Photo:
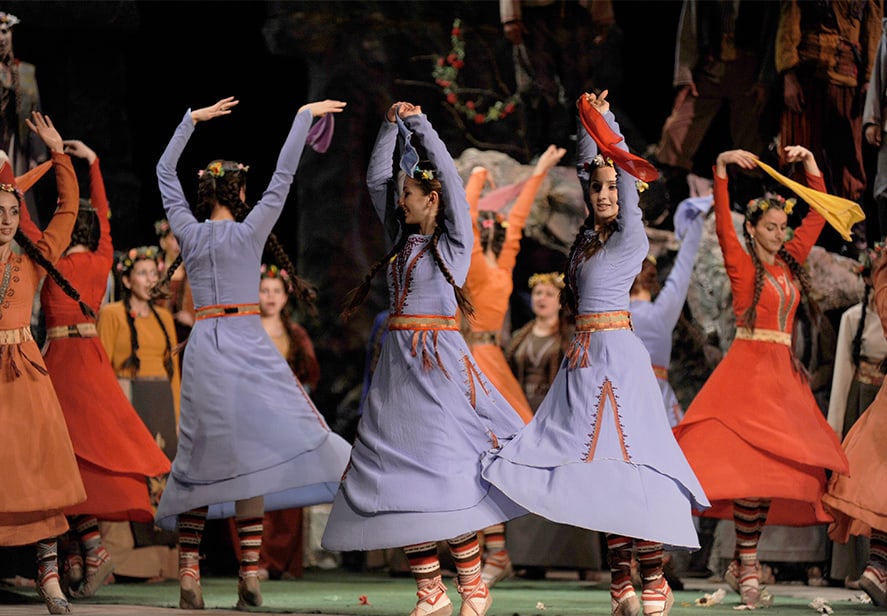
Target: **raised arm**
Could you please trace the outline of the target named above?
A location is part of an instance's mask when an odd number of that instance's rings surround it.
[[[700,245],[705,218],[698,214],[689,224],[683,239],[675,261],[663,286],[653,303],[661,323],[670,330],[676,326],[686,299],[697,252]]]
[[[483,167],[478,166],[473,169],[465,187],[466,199],[469,203],[471,222],[472,220],[473,239],[470,262],[465,285],[469,289],[478,288],[485,283],[487,275],[488,265],[484,257],[478,225],[478,203],[482,189],[488,179],[488,171]]]
[[[163,153],[156,167],[156,172],[163,206],[172,231],[181,238],[187,231],[188,227],[197,223],[184,195],[176,170],[180,156],[194,131],[195,126],[190,108],[185,114],[176,129],[172,138]]]
[[[470,248],[473,238],[471,219],[463,185],[452,158],[447,150],[445,145],[424,114],[420,113],[405,117],[404,121],[408,128],[419,137],[430,161],[438,173],[442,186],[441,200],[445,205],[443,234],[439,242],[439,247],[441,255],[452,274],[456,284],[460,286],[464,283],[470,262]]]
[[[800,263],[806,261],[808,255],[819,236],[826,222],[823,216],[817,212],[814,208],[810,207],[801,224],[797,227],[791,240],[785,244],[785,250]],[[821,192],[827,192],[822,174],[819,170],[813,154],[803,146],[786,146],[786,159],[788,163],[803,162],[807,186]]]
[[[735,284],[744,279],[748,271],[753,271],[754,267],[750,257],[745,251],[740,242],[735,229],[731,212],[728,180],[727,165],[734,164],[745,169],[752,169],[756,167],[755,160],[756,156],[744,150],[731,150],[719,154],[714,170],[714,206],[716,225],[716,231],[723,255],[727,274],[735,288]]]
[[[382,123],[373,148],[368,167],[366,180],[372,204],[391,241],[396,243],[402,231],[396,215],[396,189],[395,185],[393,157],[397,141],[397,126],[394,121],[386,120]]]
[[[74,157],[83,158],[89,166],[90,201],[96,212],[99,226],[99,243],[95,254],[107,261],[109,270],[113,262],[113,249],[109,217],[109,203],[107,199],[99,158],[95,152],[80,140],[64,140],[65,151]]]

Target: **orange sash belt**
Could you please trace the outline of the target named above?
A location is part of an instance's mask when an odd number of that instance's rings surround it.
[[[209,318],[252,315],[259,315],[260,313],[258,304],[231,304],[227,305],[217,305],[207,306],[197,309],[196,314],[196,319],[201,320]]]
[[[91,322],[84,322],[71,325],[48,328],[46,337],[50,340],[75,337],[84,338],[91,338],[97,336],[96,324]]]
[[[459,330],[455,317],[456,316],[435,315],[390,315],[388,321],[388,330]]]
[[[861,360],[854,379],[861,383],[880,387],[884,380],[885,375],[881,372],[880,365],[864,361]]]
[[[423,370],[430,370],[436,366],[442,370],[445,376],[449,378],[448,374],[437,349],[438,336],[441,330],[459,331],[455,316],[437,315],[389,315],[388,324],[388,330],[402,330],[413,331],[411,346],[411,355],[416,358],[421,351]]]
[[[791,333],[776,330],[760,329],[751,330],[745,327],[737,327],[735,339],[740,340],[750,340],[768,342],[782,344],[791,347]]]
[[[471,331],[466,336],[466,340],[469,345],[500,345],[499,332],[491,331]]]
[[[29,327],[22,327],[20,328],[0,330],[0,345],[5,345],[20,344],[24,342],[33,340],[33,336]]]
[[[589,367],[588,348],[593,333],[614,330],[633,329],[630,311],[610,311],[608,312],[579,314],[576,318],[576,332],[567,355],[570,369]]]
[[[656,365],[652,365],[655,376],[659,379],[664,380],[668,380],[668,369],[665,367]]]

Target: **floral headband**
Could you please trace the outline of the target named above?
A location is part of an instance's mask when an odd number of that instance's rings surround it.
[[[7,192],[16,195],[20,202],[23,200],[23,194],[21,190],[14,184],[0,183],[0,191]]]
[[[772,206],[782,209],[787,215],[791,215],[793,208],[797,203],[797,199],[792,197],[787,199],[776,193],[768,193],[761,198],[750,200],[747,205],[746,216],[749,216],[759,210],[765,212]]]
[[[506,229],[509,227],[509,223],[505,217],[497,211],[494,216],[486,218],[478,221],[481,228],[485,230],[492,229],[497,223],[501,228]]]
[[[862,275],[866,273],[870,274],[874,263],[879,259],[885,250],[885,246],[883,242],[878,242],[872,247],[860,253],[858,257],[858,261],[851,267],[851,271],[858,275]]]
[[[563,289],[565,285],[564,282],[564,276],[562,273],[552,272],[550,273],[538,273],[533,275],[529,278],[528,285],[530,289],[534,288],[537,284],[550,284],[559,289]]]
[[[204,173],[208,173],[212,178],[219,178],[224,176],[226,171],[223,161],[214,161],[205,168],[199,171],[198,174],[199,179],[203,177]],[[229,165],[228,171],[249,172],[249,166],[237,162],[233,167]]]
[[[9,27],[15,26],[20,23],[20,19],[16,16],[12,14],[0,11],[0,24],[4,24]]]
[[[152,260],[157,262],[158,272],[163,270],[163,262],[159,260],[160,249],[156,246],[142,246],[133,248],[119,258],[116,265],[116,270],[119,274],[124,275],[129,273],[136,262],[144,260]]]
[[[292,288],[291,278],[286,269],[280,268],[276,265],[272,264],[270,265],[262,264],[260,268],[260,280],[267,279],[280,279],[283,283],[288,292],[291,292]]]
[[[589,161],[583,163],[584,171],[590,171],[592,167],[594,168],[601,168],[607,166],[615,169],[615,165],[613,159],[609,157],[605,157],[599,153]],[[649,184],[639,178],[636,182],[636,188],[640,194],[649,188]]]
[[[156,235],[161,238],[167,236],[171,231],[169,223],[167,219],[162,219],[155,222],[154,225]]]

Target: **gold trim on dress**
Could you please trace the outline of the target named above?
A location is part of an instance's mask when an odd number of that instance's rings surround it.
[[[388,321],[388,330],[459,330],[455,316],[437,315],[390,315]]]
[[[622,329],[633,329],[630,311],[612,311],[608,312],[579,314],[576,318],[576,328],[577,332],[585,332],[606,331]]]
[[[88,338],[97,337],[97,333],[96,324],[91,322],[84,322],[65,326],[60,326],[52,327],[47,329],[47,340],[76,337],[83,338]]]
[[[884,374],[881,370],[880,365],[862,360],[861,359],[855,376],[855,380],[861,383],[880,387],[884,380]]]
[[[466,336],[466,340],[469,345],[494,345],[498,346],[500,343],[499,332],[491,331],[471,331]]]
[[[655,376],[659,379],[664,380],[668,380],[668,370],[666,367],[654,365],[652,367]]]
[[[0,330],[0,345],[5,345],[20,344],[27,341],[31,341],[34,340],[30,327],[22,327],[20,328]]]
[[[202,307],[196,310],[196,320],[202,320],[208,318],[226,317],[233,316],[260,315],[259,304],[230,304],[228,305],[215,305]]]
[[[749,340],[782,344],[791,347],[791,333],[782,331],[763,329],[757,329],[752,330],[745,327],[738,327],[736,331],[735,339],[740,340]]]

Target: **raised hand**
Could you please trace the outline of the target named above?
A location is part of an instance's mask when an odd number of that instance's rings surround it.
[[[195,110],[191,112],[192,121],[195,125],[200,122],[210,120],[222,116],[230,114],[233,107],[240,103],[233,96],[221,99],[213,105]]]
[[[64,152],[72,156],[86,159],[90,165],[94,162],[97,157],[96,153],[92,149],[87,146],[80,140],[64,140],[63,142]]]
[[[802,162],[806,172],[817,176],[821,174],[814,156],[810,150],[800,145],[793,145],[791,146],[785,146],[786,160],[789,163]]]
[[[735,164],[744,169],[753,169],[757,167],[756,162],[758,156],[750,152],[739,149],[722,152],[718,157],[716,163],[717,172],[720,177],[727,177],[726,168],[727,164]]]
[[[38,111],[33,111],[30,119],[26,117],[25,121],[30,130],[39,136],[51,151],[61,153],[65,152],[62,138],[54,126],[49,116],[45,116]]]
[[[563,148],[560,148],[552,144],[540,155],[534,170],[534,175],[545,173],[558,164],[567,151]]]
[[[328,113],[340,113],[347,104],[346,102],[329,99],[326,100],[308,103],[299,108],[299,112],[307,108],[311,110],[312,117],[317,117],[326,115]]]

